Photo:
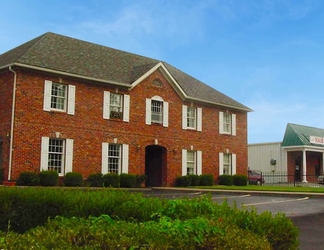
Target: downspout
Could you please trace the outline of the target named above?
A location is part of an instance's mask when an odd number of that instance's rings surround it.
[[[13,135],[14,127],[15,109],[16,89],[17,73],[13,70],[12,69],[10,65],[9,67],[9,71],[13,72],[14,76],[13,92],[12,107],[11,121],[10,136],[10,143],[9,160],[8,178],[8,180],[11,180],[12,162],[13,150]]]

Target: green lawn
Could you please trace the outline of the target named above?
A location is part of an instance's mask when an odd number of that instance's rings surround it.
[[[320,193],[324,193],[324,186],[322,187],[304,187],[298,186],[294,187],[274,186],[259,186],[255,185],[239,186],[230,186],[217,185],[213,186],[209,186],[201,187],[203,186],[196,187],[194,188],[205,189],[210,189],[225,190],[229,190],[258,191],[265,191],[284,192],[301,192]]]

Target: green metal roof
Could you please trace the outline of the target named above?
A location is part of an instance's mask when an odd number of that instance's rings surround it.
[[[324,138],[324,129],[317,128],[306,126],[299,125],[288,123],[286,129],[284,137],[282,144],[283,147],[292,146],[310,146],[323,147],[324,149],[324,145],[322,144],[311,143],[310,141],[310,137],[313,136],[317,137]]]
[[[0,56],[0,69],[15,64],[31,66],[43,69],[52,70],[94,79],[103,80],[131,86],[138,78],[158,64],[162,63],[175,80],[183,92],[190,98],[214,104],[238,109],[249,112],[251,109],[233,99],[198,80],[165,62],[158,60],[126,52],[60,35],[48,32],[5,53]]]

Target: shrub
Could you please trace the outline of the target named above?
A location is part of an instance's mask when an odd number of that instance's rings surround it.
[[[192,175],[194,174],[190,175],[189,176],[191,180],[191,184],[189,185],[194,186],[199,186],[200,184],[200,176],[196,175]]]
[[[39,173],[40,185],[43,186],[56,186],[58,184],[59,176],[57,171],[42,171]]]
[[[245,175],[241,175],[235,174],[237,175],[233,175],[233,185],[238,186],[246,186],[247,184],[247,176]]]
[[[37,173],[26,171],[28,172],[21,172],[16,182],[16,186],[36,186],[40,185],[40,181],[39,177]]]
[[[112,187],[116,188],[119,187],[119,179],[120,179],[118,174],[109,173],[104,175],[103,176],[103,183],[105,187]]]
[[[146,183],[147,177],[147,176],[143,174],[144,175],[137,175],[137,181],[136,179],[137,187],[141,187],[142,185]]]
[[[93,173],[88,176],[87,181],[89,183],[90,187],[103,187],[104,185],[103,179],[103,175],[100,173]]]
[[[187,175],[188,176],[180,176],[176,178],[175,185],[178,187],[183,187],[190,186],[191,184],[191,177]]]
[[[120,187],[129,188],[135,188],[137,183],[137,176],[134,174],[126,174],[124,173],[120,175]]]
[[[213,186],[214,180],[213,175],[209,174],[202,174],[204,175],[200,175],[200,186]]]
[[[67,172],[65,176],[63,182],[65,186],[75,187],[82,186],[83,184],[83,177],[81,173],[75,172]]]
[[[233,177],[231,175],[227,175],[223,174],[225,175],[220,175],[218,179],[218,184],[220,185],[231,186],[233,183]]]

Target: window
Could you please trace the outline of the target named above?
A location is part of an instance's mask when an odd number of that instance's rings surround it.
[[[129,122],[129,113],[130,97],[129,95],[125,95],[114,93],[112,93],[108,91],[104,91],[104,99],[103,114],[103,118],[106,119],[119,119],[125,121],[125,122]]]
[[[43,110],[48,111],[53,111],[51,110],[58,111],[66,112],[69,114],[74,115],[75,109],[75,86],[73,85],[67,85],[59,83],[55,83],[51,81],[46,80],[45,82],[44,93],[44,103]]]
[[[190,129],[200,131],[202,131],[202,109],[200,108],[188,107],[190,106],[183,105],[182,112],[182,125],[183,129]]]
[[[201,175],[202,171],[202,153],[201,151],[187,150],[183,149],[182,152],[182,176],[194,174],[195,175]]]
[[[56,138],[42,137],[42,142],[41,165],[41,170],[46,170],[57,171],[60,176],[64,175],[68,172],[72,172],[73,149],[73,139],[64,139]]]
[[[165,127],[168,127],[168,102],[162,101],[164,100],[160,97],[156,96],[151,99],[146,99],[146,124],[150,125],[151,124],[161,124]]]
[[[154,123],[162,124],[163,120],[163,102],[159,101],[152,100],[151,105],[151,122]]]
[[[232,175],[236,174],[236,154],[223,153],[219,153],[219,175],[223,175],[224,174],[228,175]]]
[[[119,174],[124,173],[128,173],[128,145],[126,144],[115,144],[103,143],[102,146],[102,172],[103,174],[112,173]]]
[[[235,114],[231,114],[227,112],[226,113],[222,112],[219,112],[219,133],[222,134],[236,135],[236,116]]]

